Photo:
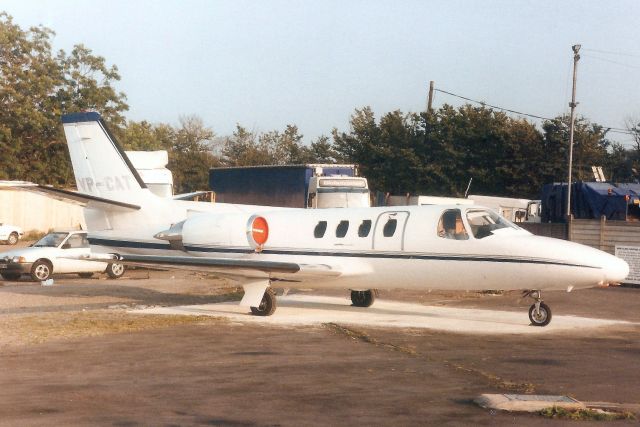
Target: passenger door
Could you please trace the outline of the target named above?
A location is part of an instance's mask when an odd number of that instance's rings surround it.
[[[384,251],[400,251],[404,249],[404,234],[406,222],[410,214],[405,211],[388,211],[379,215],[376,221],[373,242],[373,249]]]

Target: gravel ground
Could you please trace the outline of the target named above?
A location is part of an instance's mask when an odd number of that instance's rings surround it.
[[[239,324],[220,319],[191,316],[143,316],[127,314],[129,308],[212,303],[240,299],[242,293],[230,283],[205,274],[132,270],[122,279],[56,277],[54,286],[46,287],[24,280],[0,284],[0,425],[228,425],[232,426],[295,425],[560,425],[558,421],[532,415],[489,412],[471,403],[478,394],[503,392],[566,394],[581,400],[640,403],[640,369],[636,368],[640,355],[640,329],[637,325],[597,329],[576,333],[539,334],[535,336],[454,334],[427,330],[359,328],[331,324],[317,327],[281,328]],[[606,288],[569,293],[549,292],[544,297],[555,313],[640,322],[640,289]],[[503,293],[386,291],[379,297],[432,305],[524,311],[531,303],[514,292]],[[323,291],[325,295],[345,295],[345,291]],[[616,421],[615,425],[633,424],[637,421]]]

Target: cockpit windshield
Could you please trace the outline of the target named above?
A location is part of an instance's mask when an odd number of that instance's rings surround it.
[[[480,239],[492,235],[496,230],[505,229],[517,229],[519,228],[494,212],[486,210],[469,210],[467,213],[467,221],[475,238]]]
[[[32,246],[36,247],[58,247],[64,240],[68,235],[68,233],[62,232],[53,232],[55,233],[50,233],[46,235],[38,241]]]

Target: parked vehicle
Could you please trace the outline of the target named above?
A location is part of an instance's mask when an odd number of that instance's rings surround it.
[[[477,195],[469,195],[468,199],[472,200],[479,205],[491,208],[505,218],[516,223],[541,223],[541,204],[540,200],[521,199],[515,198],[500,197]]]
[[[368,184],[366,178],[357,176],[357,165],[349,164],[336,165],[328,164],[306,164],[302,165],[235,167],[209,169],[209,188],[215,192],[216,202],[284,207],[305,208],[370,207],[370,201]]]
[[[13,225],[6,224],[0,223],[0,242],[11,245],[15,245],[24,234],[21,228]]]
[[[123,264],[89,261],[71,258],[91,255],[86,231],[69,231],[67,232],[53,232],[46,235],[41,239],[29,247],[17,249],[0,254],[0,276],[6,280],[18,280],[23,274],[28,275],[35,281],[44,281],[50,278],[53,274],[70,273],[77,273],[80,277],[89,278],[95,273],[106,273],[111,279],[119,278],[124,274],[125,268]]]
[[[140,176],[151,192],[161,197],[171,198],[173,195],[173,183],[172,172],[166,168],[168,161],[168,152],[165,150],[160,150],[156,151],[125,151],[127,156]]]
[[[406,195],[401,196],[399,195],[386,195],[381,206],[391,206],[436,205],[448,204],[463,205],[473,205],[474,201],[468,199],[462,198],[431,196],[426,196],[420,195],[416,196]]]
[[[512,222],[519,223],[540,223],[540,200],[535,200],[476,195],[469,195],[468,198],[456,198],[429,196],[410,196],[412,195],[400,196],[389,195],[384,198],[383,205],[387,206],[452,204],[461,205],[471,205],[475,204],[490,208],[503,217]]]

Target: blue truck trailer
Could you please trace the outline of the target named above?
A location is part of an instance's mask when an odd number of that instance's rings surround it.
[[[224,167],[209,169],[209,187],[214,192],[216,202],[227,203],[303,208],[357,207],[370,206],[369,190],[366,178],[358,176],[356,164],[304,164],[300,165]]]

